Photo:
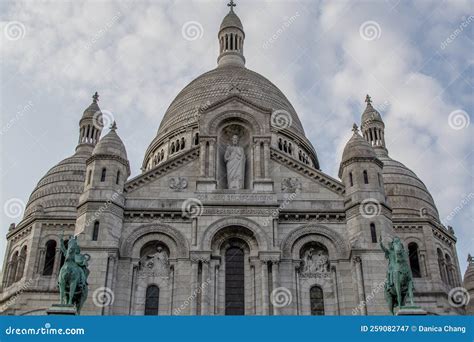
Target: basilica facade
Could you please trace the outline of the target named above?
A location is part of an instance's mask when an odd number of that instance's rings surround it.
[[[316,150],[308,139],[295,110],[283,93],[269,80],[245,67],[243,26],[232,6],[218,30],[218,67],[196,78],[179,93],[166,111],[156,136],[146,150],[140,174],[131,178],[127,153],[115,123],[103,137],[98,93],[79,121],[78,142],[74,154],[55,165],[42,177],[29,198],[22,221],[10,226],[1,282],[0,307],[2,314],[25,315],[44,315],[51,305],[58,302],[58,274],[64,259],[60,248],[62,240],[75,236],[87,260],[89,296],[81,313],[85,315],[380,315],[390,313],[383,295],[388,263],[380,244],[387,245],[395,235],[401,239],[407,251],[414,282],[415,303],[429,314],[464,314],[463,308],[451,304],[448,293],[462,283],[453,228],[442,226],[434,200],[423,182],[405,165],[391,158],[386,144],[383,119],[367,95],[365,111],[361,114],[360,129],[355,125],[341,157],[338,180],[320,170]]]

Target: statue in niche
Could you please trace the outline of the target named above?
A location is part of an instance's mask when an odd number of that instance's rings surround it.
[[[168,276],[169,267],[168,254],[163,248],[164,247],[157,245],[155,253],[146,255],[140,260],[141,268],[144,274],[156,276],[157,275],[163,275]]]
[[[302,273],[308,275],[312,275],[317,274],[324,273],[328,272],[328,257],[326,252],[322,249],[309,248],[304,254],[303,257],[303,264]]]
[[[227,175],[227,179],[228,189],[244,189],[245,164],[245,153],[243,147],[238,145],[239,141],[239,137],[236,135],[232,135],[232,145],[227,146],[224,157],[226,167]]]

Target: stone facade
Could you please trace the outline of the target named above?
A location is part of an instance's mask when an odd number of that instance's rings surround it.
[[[56,165],[41,179],[30,198],[22,222],[10,227],[1,283],[0,308],[4,314],[27,315],[44,314],[58,299],[57,276],[61,265],[60,236],[77,235],[83,252],[90,255],[89,297],[81,313],[88,315],[219,315],[240,313],[247,315],[375,315],[388,314],[383,288],[387,264],[379,244],[381,237],[386,244],[392,236],[399,236],[409,251],[414,278],[416,303],[431,314],[464,314],[463,309],[449,304],[449,290],[461,284],[454,231],[441,225],[433,199],[420,179],[404,165],[390,158],[385,144],[383,120],[367,97],[367,108],[362,115],[361,135],[356,127],[343,153],[338,181],[321,171],[315,149],[305,135],[303,127],[292,105],[276,86],[260,75],[245,68],[243,49],[245,35],[240,20],[232,8],[218,31],[220,51],[217,68],[199,77],[183,89],[167,110],[157,135],[146,151],[141,174],[131,179],[126,150],[114,127],[99,140],[102,130],[97,93],[80,120],[79,142],[75,154]],[[235,134],[246,156],[242,189],[229,190],[224,152]],[[234,311],[228,308],[240,300],[244,303]],[[238,252],[239,257],[229,256],[229,250]],[[236,291],[236,299],[229,298],[230,291]]]

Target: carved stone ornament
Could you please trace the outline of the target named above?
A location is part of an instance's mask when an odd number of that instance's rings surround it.
[[[282,180],[281,187],[281,191],[286,192],[295,193],[302,190],[302,184],[299,178],[293,178],[289,177],[291,178],[283,178]]]
[[[139,262],[139,277],[147,277],[151,276],[153,277],[157,276],[166,277],[169,275],[169,260],[168,253],[161,246],[157,246],[155,253],[151,253],[142,257]]]
[[[322,278],[326,276],[329,272],[329,262],[328,255],[326,251],[322,249],[310,248],[304,254],[302,258],[302,263],[301,274],[306,277],[317,278]]]
[[[188,184],[187,178],[183,177],[170,177],[169,180],[169,188],[175,191],[181,191],[187,188]]]

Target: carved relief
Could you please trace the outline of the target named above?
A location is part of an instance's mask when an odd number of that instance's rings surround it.
[[[144,255],[140,258],[139,265],[139,277],[168,277],[169,273],[169,255],[165,248],[159,244],[155,244],[155,250],[145,250]]]
[[[295,193],[302,190],[302,185],[301,180],[297,178],[293,178],[289,177],[290,178],[283,178],[281,184],[281,191],[285,192],[294,193]]]
[[[301,257],[302,261],[301,273],[303,277],[319,278],[324,277],[324,275],[329,273],[329,263],[328,252],[326,248],[322,245],[318,243],[311,243],[310,245],[302,249]]]
[[[183,190],[187,188],[188,184],[187,178],[183,177],[170,177],[169,180],[169,186],[171,190],[178,191],[178,192]]]

